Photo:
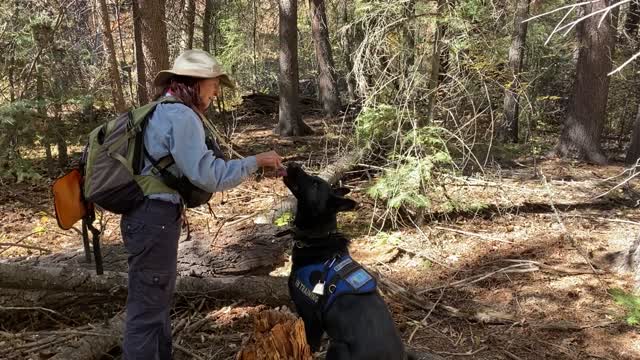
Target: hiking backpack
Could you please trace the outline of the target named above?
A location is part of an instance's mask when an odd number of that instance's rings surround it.
[[[158,100],[131,110],[96,128],[89,134],[89,140],[82,157],[79,168],[56,180],[53,186],[55,210],[59,226],[64,229],[70,229],[76,221],[82,219],[82,229],[86,260],[91,263],[88,234],[89,229],[93,236],[93,249],[98,275],[103,273],[99,239],[100,232],[92,224],[95,219],[94,204],[105,210],[118,214],[125,214],[141,205],[147,195],[162,193],[179,194],[187,208],[195,207],[207,203],[213,194],[194,186],[185,176],[177,177],[167,169],[175,162],[170,154],[156,161],[144,148],[144,131],[151,115],[159,104],[168,103],[180,103],[179,99],[172,97],[164,97]],[[206,144],[216,157],[226,159],[213,138],[207,135]],[[150,175],[141,175],[146,157],[152,163],[153,168]],[[211,131],[212,126],[205,117],[198,114],[207,128]]]

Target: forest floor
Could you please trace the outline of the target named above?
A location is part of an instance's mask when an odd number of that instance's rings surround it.
[[[639,234],[640,225],[634,186],[618,189],[600,197],[625,178],[622,165],[594,166],[555,160],[536,161],[522,156],[506,164],[487,164],[482,176],[450,177],[446,187],[449,201],[436,204],[421,226],[404,226],[394,229],[388,220],[382,225],[384,213],[365,192],[376,174],[373,167],[359,166],[347,173],[341,184],[352,189],[351,197],[361,203],[357,211],[339,215],[340,228],[351,237],[353,257],[389,280],[401,285],[420,298],[469,313],[483,311],[509,321],[484,323],[449,316],[445,313],[417,307],[394,296],[385,296],[405,342],[411,349],[428,351],[450,359],[640,359],[640,328],[625,324],[625,309],[615,303],[608,289],[617,288],[633,291],[633,277],[610,272],[595,273],[592,267],[600,268],[599,254],[609,251],[624,251]],[[0,243],[23,246],[0,246],[0,260],[25,259],[43,254],[81,249],[82,241],[76,233],[59,229],[54,218],[46,214],[54,212],[48,182],[43,180],[35,184],[14,184],[4,178],[0,195]],[[234,357],[247,334],[251,332],[253,315],[268,307],[239,299],[223,302],[212,297],[190,298],[177,297],[172,315],[174,326],[183,319],[209,316],[210,321],[196,333],[177,333],[174,339],[179,346],[204,359],[228,359]],[[309,116],[304,119],[317,133],[310,137],[282,140],[272,135],[275,118],[264,116],[240,121],[233,137],[234,146],[242,155],[273,149],[282,154],[286,161],[299,161],[312,171],[318,171],[342,156],[347,145],[341,135],[348,132],[348,120]],[[213,237],[225,223],[246,221],[244,226],[250,228],[255,216],[281,203],[289,194],[279,179],[266,177],[248,181],[223,195],[217,194],[211,202],[214,218],[205,208],[187,212],[192,231]],[[92,300],[90,305],[55,310],[57,314],[45,313],[37,309],[0,310],[0,348],[14,340],[3,338],[6,334],[65,329],[110,317],[124,308],[124,302]],[[108,246],[121,247],[118,219],[112,215],[104,229],[103,242]],[[272,274],[287,275],[289,263],[285,252],[284,261],[272,269]],[[175,350],[176,360],[193,358],[184,351]],[[112,358],[119,358],[118,350],[114,349]]]

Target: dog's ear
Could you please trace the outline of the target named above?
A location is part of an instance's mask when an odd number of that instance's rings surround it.
[[[341,197],[337,196],[332,196],[332,200],[333,206],[336,210],[336,212],[342,212],[354,210],[356,208],[357,204],[354,200]]]
[[[351,190],[347,188],[343,187],[341,187],[339,188],[333,189],[333,193],[338,196],[343,197],[351,192]]]

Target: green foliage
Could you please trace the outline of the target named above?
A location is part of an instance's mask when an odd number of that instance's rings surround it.
[[[369,146],[373,143],[378,143],[393,137],[395,131],[394,127],[397,127],[398,119],[397,109],[392,106],[383,104],[363,109],[356,119],[356,138],[359,143]]]
[[[12,103],[0,104],[0,144],[13,142],[12,146],[3,146],[0,150],[0,156],[7,155],[8,152],[15,151],[17,146],[30,144],[35,140],[36,132],[34,128],[34,122],[40,118],[35,108],[39,106],[39,101],[23,100],[25,101],[17,101]]]
[[[283,227],[289,225],[293,218],[293,214],[288,211],[284,213],[274,221],[274,224],[279,227]]]
[[[400,234],[395,232],[390,234],[386,232],[382,231],[376,234],[374,238],[375,245],[378,246],[388,245],[392,245],[396,246],[400,244],[401,239],[401,235]]]
[[[442,136],[446,131],[440,127],[428,126],[420,128],[412,127],[410,121],[403,121],[402,116],[395,107],[388,105],[380,105],[363,109],[356,121],[356,132],[359,143],[370,147],[375,146],[389,148],[391,162],[368,190],[368,194],[376,199],[385,201],[388,207],[395,210],[405,207],[413,209],[425,209],[431,206],[431,198],[429,194],[433,193],[438,186],[438,180],[439,172],[444,170],[444,166],[451,164],[453,160],[448,150],[447,145]]]
[[[403,156],[398,158],[398,162],[396,166],[385,170],[382,176],[378,178],[373,186],[369,189],[367,193],[374,198],[386,200],[387,206],[393,209],[398,209],[403,206],[415,209],[426,209],[432,204],[429,195],[438,184],[435,178],[437,174],[434,167],[439,164],[449,163],[450,159],[443,155],[443,152],[438,152],[436,156],[425,156],[421,157],[409,156]]]
[[[42,176],[32,167],[32,163],[18,157],[8,166],[4,166],[0,167],[0,177],[13,177],[16,179],[16,183],[29,182],[33,182],[42,179]]]
[[[636,326],[640,325],[640,296],[630,293],[618,288],[609,289],[609,293],[613,298],[615,303],[625,308],[627,312],[625,320],[630,325]]]

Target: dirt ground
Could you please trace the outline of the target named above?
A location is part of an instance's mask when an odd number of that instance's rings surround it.
[[[428,351],[450,359],[640,359],[640,330],[624,323],[624,309],[614,303],[607,289],[618,288],[632,291],[633,277],[609,272],[595,274],[601,252],[623,250],[639,235],[640,222],[634,186],[616,189],[600,197],[628,176],[621,165],[593,166],[554,160],[536,161],[522,157],[507,167],[496,164],[485,166],[483,176],[449,177],[446,189],[455,206],[436,204],[421,226],[410,224],[396,230],[383,220],[385,213],[365,193],[376,173],[372,167],[360,166],[346,174],[343,185],[352,188],[352,197],[360,202],[358,211],[340,215],[340,228],[354,239],[351,247],[354,258],[423,299],[468,313],[482,312],[511,320],[482,322],[450,316],[445,312],[420,308],[389,294],[385,296],[404,339],[411,349]],[[48,182],[44,180],[36,184],[15,184],[3,179],[0,202],[0,261],[82,249],[81,238],[72,231],[61,231],[56,224]],[[173,313],[177,359],[232,359],[251,330],[253,316],[266,306],[237,299],[230,302],[208,297],[178,297]],[[313,137],[281,140],[271,134],[274,118],[264,117],[240,121],[232,138],[237,151],[245,155],[274,148],[289,161],[299,161],[315,172],[340,158],[349,146],[341,135],[349,132],[348,119],[325,120],[316,116],[304,119],[317,131]],[[55,310],[55,315],[36,309],[0,310],[0,347],[29,345],[34,331],[62,331],[113,316],[125,305],[93,298],[86,303]],[[204,207],[187,213],[192,229],[210,235],[225,223],[247,221],[282,202],[288,193],[280,180],[268,177],[253,179],[232,190],[215,196],[211,203],[214,217]],[[117,216],[107,216],[103,242],[114,247],[121,246]],[[180,332],[180,324],[207,316],[211,319],[196,332]],[[287,263],[273,270],[273,274],[288,274]],[[113,350],[110,358],[119,358],[119,349]]]

